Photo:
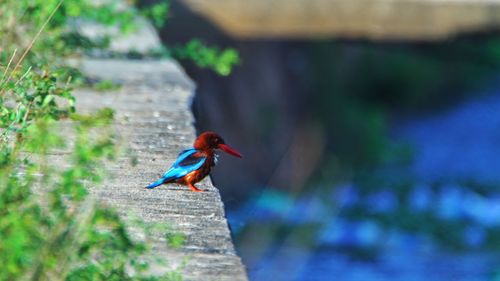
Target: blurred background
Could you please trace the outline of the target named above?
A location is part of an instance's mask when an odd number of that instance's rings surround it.
[[[213,130],[219,132],[229,144],[241,151],[245,157],[242,161],[227,158],[218,165],[213,174],[213,181],[221,191],[237,249],[253,281],[278,280],[427,280],[500,280],[500,32],[500,1],[380,0],[227,0],[179,0],[171,2],[168,22],[160,31],[163,42],[175,45],[197,38],[209,44],[236,48],[242,61],[230,76],[221,76],[184,61],[183,66],[198,86],[192,106],[198,131]],[[155,1],[143,0],[141,6]]]

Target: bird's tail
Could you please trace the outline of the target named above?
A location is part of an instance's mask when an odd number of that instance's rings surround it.
[[[158,186],[163,184],[165,181],[165,179],[163,178],[160,179],[151,184],[145,187],[148,188],[154,188]]]
[[[167,183],[173,178],[169,177],[164,177],[158,180],[159,181],[154,182],[147,186],[146,187],[146,188],[151,189],[156,187],[165,183]]]

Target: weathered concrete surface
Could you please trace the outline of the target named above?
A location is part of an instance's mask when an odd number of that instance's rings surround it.
[[[385,39],[434,39],[448,37],[461,32],[476,31],[500,27],[500,0],[494,0],[258,0],[254,1],[236,0],[182,0],[196,12],[206,16],[231,35],[242,38],[304,38],[335,37]]]
[[[118,135],[120,145],[127,151],[111,169],[114,179],[96,191],[96,195],[111,206],[117,208],[125,218],[140,218],[147,222],[166,224],[186,236],[186,243],[178,250],[167,248],[164,234],[158,233],[153,237],[154,255],[165,258],[169,263],[169,268],[156,267],[157,273],[180,265],[187,256],[188,261],[184,271],[185,280],[247,280],[246,273],[239,258],[235,253],[219,192],[207,179],[197,186],[207,191],[199,193],[191,192],[188,188],[175,185],[162,186],[149,191],[143,187],[153,180],[156,180],[175,159],[180,150],[190,146],[195,136],[192,116],[189,110],[189,105],[194,87],[175,62],[167,60],[151,61],[84,59],[81,64],[81,68],[88,76],[103,79],[109,79],[121,83],[122,87],[118,90],[106,92],[97,92],[91,89],[76,90],[77,105],[79,112],[90,112],[103,107],[112,107],[116,112],[114,127]],[[132,158],[137,158],[137,165],[132,165]]]

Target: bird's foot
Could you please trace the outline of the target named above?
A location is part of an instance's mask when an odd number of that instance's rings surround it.
[[[191,191],[196,192],[202,192],[205,190],[199,189],[192,184],[188,184],[188,185],[191,190]]]

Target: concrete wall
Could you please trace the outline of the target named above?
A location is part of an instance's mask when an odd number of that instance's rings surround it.
[[[435,39],[447,37],[460,33],[500,27],[500,1],[496,0],[259,0],[255,1],[235,0],[182,0],[194,11],[208,18],[232,36],[242,38],[329,38],[334,37],[384,39]]]

